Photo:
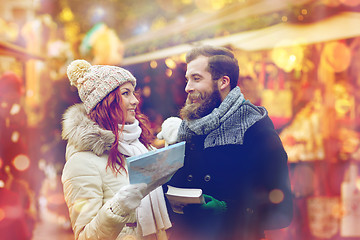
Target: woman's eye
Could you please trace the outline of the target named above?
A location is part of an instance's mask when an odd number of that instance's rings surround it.
[[[126,95],[125,96],[129,94],[129,92],[123,92],[122,95]]]

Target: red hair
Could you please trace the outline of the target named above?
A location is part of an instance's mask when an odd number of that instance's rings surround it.
[[[112,131],[115,136],[115,140],[110,149],[107,167],[110,167],[114,173],[121,173],[122,169],[126,171],[125,167],[125,156],[119,152],[118,148],[119,142],[119,135],[123,130],[125,123],[126,114],[126,110],[123,104],[121,94],[118,87],[110,93],[100,102],[96,105],[94,109],[90,112],[89,116],[91,120],[95,121],[101,128]],[[142,130],[139,140],[146,148],[150,149],[150,145],[154,138],[150,127],[150,123],[147,117],[140,112],[139,108],[136,108],[136,119],[139,121],[139,125]],[[119,125],[122,126],[119,130]]]

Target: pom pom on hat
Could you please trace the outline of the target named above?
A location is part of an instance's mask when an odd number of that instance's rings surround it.
[[[75,60],[67,67],[67,74],[71,85],[77,86],[79,96],[83,103],[86,111],[89,114],[92,109],[108,95],[108,94],[121,85],[127,82],[131,82],[135,88],[136,84],[136,80],[134,76],[127,70],[123,68],[115,66],[105,65],[92,65],[85,60]]]
[[[70,81],[70,84],[76,87],[78,87],[78,86],[80,82],[79,80],[83,79],[84,76],[86,72],[90,69],[91,65],[90,63],[89,63],[85,60],[76,60],[72,62],[71,63],[67,69],[67,74]]]

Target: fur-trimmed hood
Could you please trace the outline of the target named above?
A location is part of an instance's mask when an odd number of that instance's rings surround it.
[[[66,153],[66,160],[68,160],[71,156],[77,152],[82,151],[91,151],[99,156],[103,154],[110,149],[115,140],[115,135],[111,131],[103,129],[93,121],[87,115],[83,104],[75,104],[67,109],[63,116],[62,129],[62,138],[68,142]]]

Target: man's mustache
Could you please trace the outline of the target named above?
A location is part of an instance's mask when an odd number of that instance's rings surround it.
[[[195,93],[189,93],[187,97],[187,99],[192,101],[193,100],[203,100],[203,98],[201,94],[202,93],[197,92]]]

